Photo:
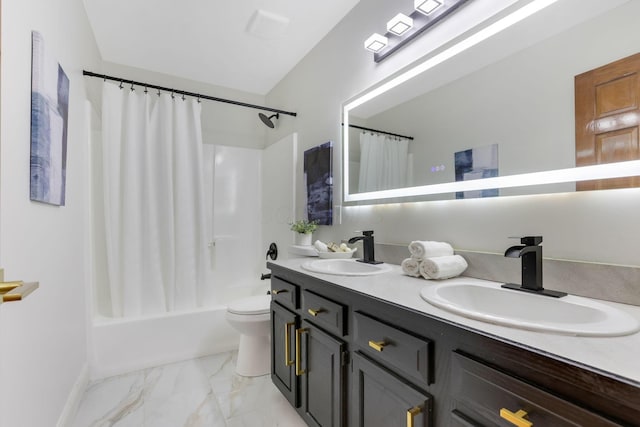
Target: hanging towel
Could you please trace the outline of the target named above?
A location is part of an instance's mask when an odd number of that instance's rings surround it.
[[[454,254],[454,250],[450,244],[445,242],[429,241],[412,241],[409,245],[409,250],[413,258],[423,259],[433,257],[452,255]]]
[[[466,261],[461,255],[451,255],[445,256],[427,258],[422,261],[419,266],[420,275],[426,279],[443,279],[452,278],[458,276],[464,272],[468,266]]]
[[[420,277],[419,267],[421,260],[414,258],[407,258],[402,261],[401,266],[404,274],[414,277]]]

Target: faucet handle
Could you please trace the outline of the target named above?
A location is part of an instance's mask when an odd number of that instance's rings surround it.
[[[365,236],[373,236],[374,232],[373,230],[364,230],[366,231],[360,230],[356,230],[355,233],[361,233]]]
[[[541,236],[531,236],[517,237],[511,236],[508,238],[513,239],[520,239],[521,244],[528,246],[536,246],[543,242],[543,237]]]

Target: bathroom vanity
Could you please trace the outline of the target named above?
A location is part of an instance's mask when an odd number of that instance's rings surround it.
[[[619,337],[597,338],[566,336],[520,330],[484,323],[452,314],[432,306],[420,298],[420,290],[431,282],[401,275],[399,267],[393,265],[390,272],[375,276],[355,277],[333,276],[308,272],[300,268],[301,260],[267,263],[272,272],[271,284],[272,380],[309,426],[387,427],[392,426],[640,426],[640,334]]]

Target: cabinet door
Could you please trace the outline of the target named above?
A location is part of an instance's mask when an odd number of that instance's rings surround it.
[[[299,398],[298,387],[299,381],[295,374],[295,331],[299,324],[299,317],[277,303],[272,301],[271,306],[271,377],[273,382],[287,399],[294,407],[299,407],[300,403]]]
[[[296,344],[300,350],[296,359],[298,363],[297,372],[300,376],[301,382],[301,406],[303,418],[309,426],[338,427],[345,425],[344,419],[345,415],[345,372],[344,361],[346,356],[344,343],[306,321],[302,321],[301,328],[296,331]]]
[[[353,356],[352,366],[353,370],[351,389],[351,427],[404,427],[408,426],[423,427],[432,426],[431,416],[432,408],[432,400],[431,396],[415,388],[408,383],[356,352]]]

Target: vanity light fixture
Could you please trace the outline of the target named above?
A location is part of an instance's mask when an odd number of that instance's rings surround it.
[[[364,43],[364,47],[368,50],[375,53],[379,52],[381,50],[388,45],[388,38],[377,33],[373,33]]]
[[[415,10],[426,15],[428,15],[434,11],[439,7],[442,6],[443,2],[436,0],[414,0],[414,6]]]
[[[387,23],[387,31],[396,35],[401,36],[413,27],[413,19],[410,17],[402,13],[399,13]]]
[[[364,45],[365,49],[374,52],[374,62],[380,62],[385,58],[452,13],[469,0],[414,0],[414,9],[410,15],[399,13],[386,23],[387,33],[383,35],[375,33],[365,41]]]

